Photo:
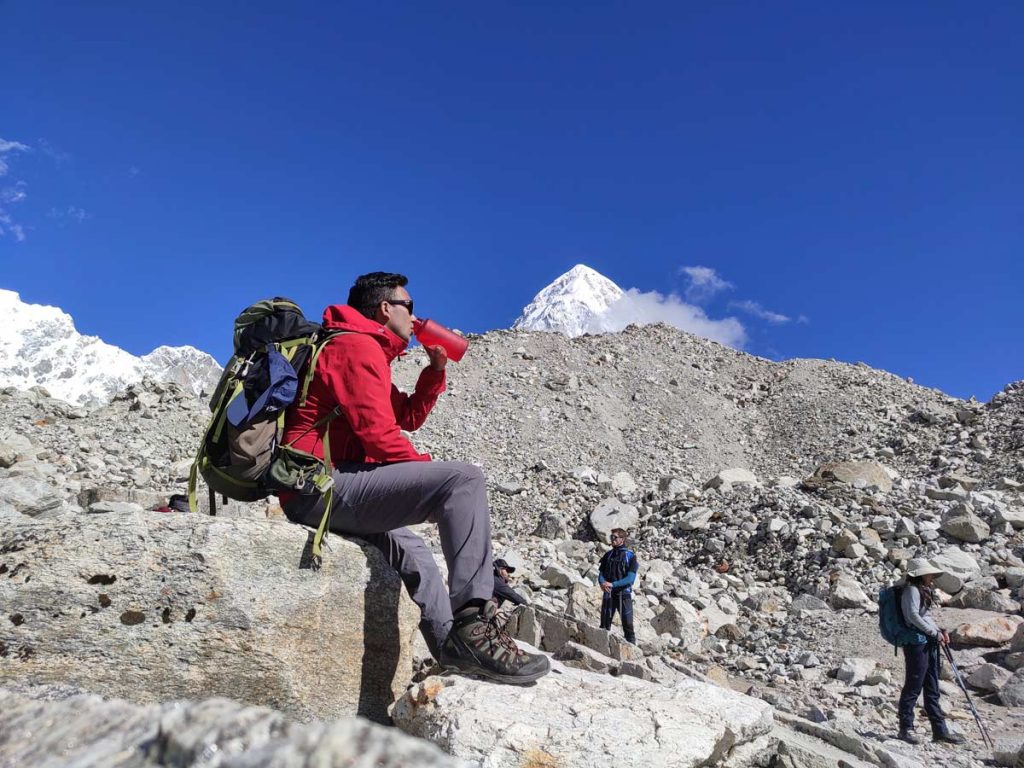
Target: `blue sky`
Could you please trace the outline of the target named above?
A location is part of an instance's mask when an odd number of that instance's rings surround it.
[[[315,317],[325,304],[344,300],[354,275],[379,268],[407,273],[419,314],[471,332],[507,327],[542,286],[581,261],[673,313],[683,303],[711,322],[742,323],[745,350],[772,358],[819,357],[866,362],[959,396],[985,399],[1024,373],[1020,299],[1024,285],[1024,54],[1019,43],[1024,11],[1020,3],[288,3],[84,3],[8,0],[0,5],[0,286],[72,313],[79,329],[140,355],[161,344],[193,344],[224,360],[230,351],[230,320],[250,301],[275,293],[293,296]]]

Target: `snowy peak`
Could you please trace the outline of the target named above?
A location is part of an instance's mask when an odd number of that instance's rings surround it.
[[[591,330],[593,321],[607,311],[609,307],[623,296],[623,291],[613,282],[588,266],[580,264],[563,274],[537,294],[513,325],[513,329],[560,332],[572,337],[579,336]]]
[[[96,337],[83,335],[76,330],[72,317],[56,307],[24,303],[14,291],[0,290],[0,385],[24,389],[39,385],[47,389],[52,396],[79,405],[92,405],[106,402],[123,389],[146,378],[176,383],[198,394],[212,389],[222,370],[211,356],[192,347],[160,347],[146,356],[137,357]]]

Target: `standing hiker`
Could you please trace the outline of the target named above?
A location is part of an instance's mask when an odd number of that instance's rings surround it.
[[[948,634],[940,629],[929,613],[936,600],[932,585],[936,577],[944,572],[925,559],[919,558],[909,561],[906,582],[900,593],[901,616],[909,627],[922,633],[923,637],[919,642],[904,645],[905,667],[905,678],[898,705],[899,729],[898,738],[910,744],[919,744],[919,739],[913,735],[916,702],[924,690],[924,707],[932,728],[933,741],[959,744],[964,742],[964,737],[949,731],[940,703],[939,679],[940,646],[950,643]]]
[[[619,611],[625,638],[628,642],[636,644],[633,620],[632,586],[636,579],[638,564],[635,554],[626,547],[627,532],[619,527],[611,531],[610,537],[612,549],[605,553],[600,560],[598,581],[603,591],[601,610],[601,629],[610,630],[615,612]]]
[[[347,304],[327,306],[322,317],[325,329],[342,332],[325,344],[316,362],[306,403],[289,406],[282,443],[322,458],[325,446],[317,427],[336,409],[340,414],[327,428],[333,485],[329,530],[356,536],[377,546],[396,570],[421,612],[420,628],[433,655],[444,668],[515,684],[527,684],[550,671],[546,656],[523,652],[495,621],[489,511],[484,476],[478,467],[462,462],[433,462],[428,454],[418,452],[402,432],[419,429],[445,387],[447,356],[442,346],[426,347],[429,363],[423,370],[411,395],[401,392],[391,382],[390,365],[405,349],[413,333],[413,304],[404,275],[376,272],[359,277],[350,290]],[[284,512],[290,521],[317,527],[324,514],[324,496],[283,491],[279,495]],[[424,541],[404,527],[429,521],[437,524],[449,575],[448,590]]]

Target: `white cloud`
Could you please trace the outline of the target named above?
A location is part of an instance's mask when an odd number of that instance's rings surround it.
[[[9,169],[9,165],[4,161],[4,155],[10,152],[23,151],[28,151],[29,147],[19,142],[13,141],[8,141],[0,138],[0,176],[6,175]]]
[[[679,274],[684,274],[688,277],[690,282],[685,291],[686,298],[690,301],[699,303],[709,299],[718,292],[733,288],[732,284],[721,278],[713,268],[702,266],[684,266],[679,269]]]
[[[687,303],[674,294],[664,295],[657,292],[642,293],[635,289],[629,289],[601,315],[591,321],[590,333],[618,332],[631,324],[643,325],[661,322],[735,348],[742,348],[746,341],[746,332],[741,322],[733,317],[716,320],[708,317],[702,308]]]
[[[71,205],[63,209],[52,208],[47,214],[51,218],[62,220],[70,220],[81,223],[90,218],[91,214],[79,207]]]
[[[16,240],[21,241],[25,240],[25,232],[23,227],[16,222],[5,208],[0,207],[0,238],[10,231]],[[4,156],[10,153],[30,150],[27,145],[14,141],[10,141],[0,138],[0,178],[8,173],[10,167],[6,161]],[[18,181],[12,186],[6,187],[0,190],[0,203],[8,204],[20,202],[25,199],[24,182]]]
[[[741,301],[730,301],[728,307],[740,310],[760,319],[765,320],[773,324],[784,324],[790,322],[791,318],[783,314],[771,311],[764,308],[757,302],[752,300],[745,300]]]

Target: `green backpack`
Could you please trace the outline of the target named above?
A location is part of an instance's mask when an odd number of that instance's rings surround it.
[[[295,441],[282,445],[286,408],[294,403],[304,405],[318,358],[326,343],[343,332],[328,331],[306,319],[297,304],[281,296],[257,302],[243,311],[234,322],[234,351],[209,403],[212,416],[202,439],[189,476],[189,508],[197,510],[196,488],[199,474],[204,478],[210,493],[210,515],[216,514],[215,495],[240,501],[253,502],[286,489],[308,494],[319,493],[325,497],[325,512],[312,542],[312,566],[317,569],[322,561],[322,543],[328,529],[333,491],[328,424],[341,413],[337,407],[309,428],[320,430],[324,459],[292,447]]]

